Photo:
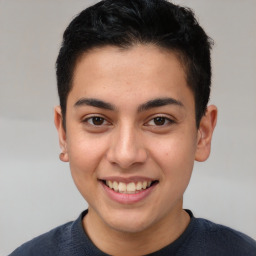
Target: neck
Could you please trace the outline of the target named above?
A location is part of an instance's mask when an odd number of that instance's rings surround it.
[[[189,224],[190,218],[188,214],[180,206],[180,210],[176,210],[153,225],[140,232],[125,232],[116,230],[110,227],[101,219],[97,215],[93,210],[89,210],[83,221],[84,228],[91,241],[102,251],[110,255],[120,255],[124,256],[129,255],[145,255],[157,251],[175,241],[184,231]]]

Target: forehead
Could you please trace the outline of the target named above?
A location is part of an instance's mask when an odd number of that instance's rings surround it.
[[[149,100],[152,98],[163,97],[165,93],[174,98],[180,98],[177,100],[181,100],[188,94],[192,94],[187,84],[184,68],[176,54],[167,50],[158,47],[153,45],[136,45],[126,49],[122,49],[117,47],[109,46],[93,49],[83,54],[77,62],[74,71],[71,95],[79,101],[79,97],[86,96],[108,99],[117,101],[117,98],[122,98],[121,96],[125,95],[130,98],[137,98],[139,94],[141,99]]]
[[[150,44],[138,44],[126,48],[122,48],[114,46],[106,46],[102,47],[94,48],[82,54],[78,59],[75,66],[73,75],[74,80],[80,71],[86,72],[86,68],[92,72],[91,67],[96,71],[91,74],[95,74],[98,70],[109,72],[114,71],[121,71],[132,72],[130,73],[135,74],[146,72],[154,69],[154,72],[170,71],[169,67],[178,69],[185,75],[184,65],[182,65],[180,55],[176,52],[172,51]],[[97,77],[101,77],[99,73],[97,73]]]

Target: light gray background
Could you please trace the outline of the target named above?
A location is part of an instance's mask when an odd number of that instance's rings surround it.
[[[70,176],[68,164],[61,163],[58,158],[59,151],[57,135],[53,123],[53,107],[58,104],[54,65],[64,29],[75,15],[88,5],[97,1],[67,0],[0,0],[0,7],[0,205],[0,255],[6,255],[22,243],[56,226],[76,218],[82,210],[86,208],[86,203],[77,191]],[[177,0],[176,2],[190,7],[195,10],[201,24],[215,41],[213,53],[213,88],[211,102],[219,107],[219,117],[212,147],[211,158],[205,163],[196,164],[190,186],[185,194],[184,208],[191,208],[196,216],[204,217],[219,223],[225,224],[246,233],[256,239],[256,78],[256,0]]]

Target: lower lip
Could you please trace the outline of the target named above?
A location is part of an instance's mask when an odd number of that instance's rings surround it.
[[[112,189],[111,189],[103,183],[101,182],[102,185],[107,195],[113,200],[119,203],[124,204],[133,204],[138,202],[141,201],[149,196],[156,186],[158,184],[155,184],[148,188],[137,193],[131,194],[120,193],[116,192]]]

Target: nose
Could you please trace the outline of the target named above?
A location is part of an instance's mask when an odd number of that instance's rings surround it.
[[[122,169],[127,169],[137,164],[142,164],[146,161],[147,157],[147,152],[143,144],[142,139],[138,131],[133,126],[123,125],[116,129],[116,131],[112,134],[110,146],[107,152],[107,157],[108,161],[112,164],[118,165]]]

